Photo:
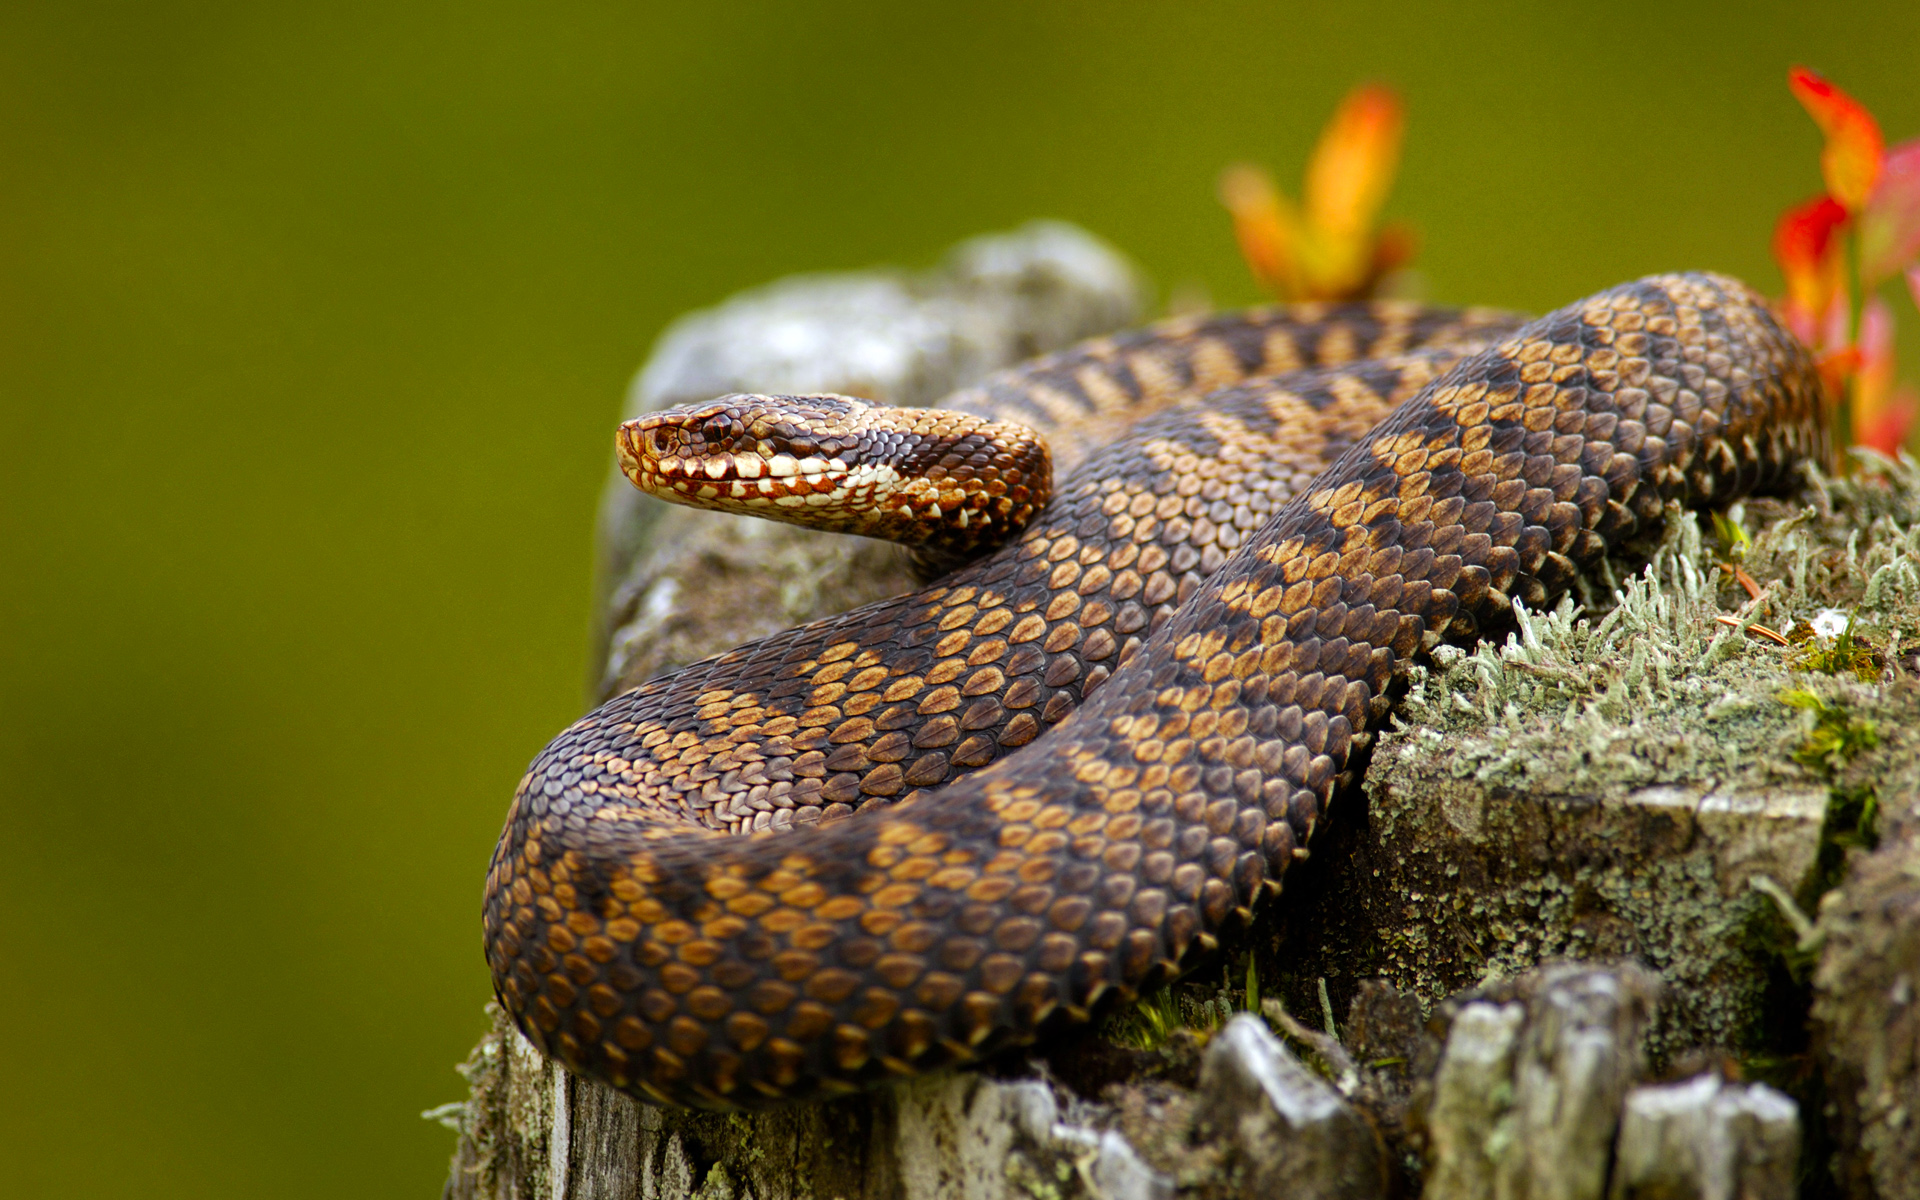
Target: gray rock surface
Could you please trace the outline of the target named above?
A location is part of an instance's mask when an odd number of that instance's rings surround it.
[[[1002,1082],[974,1072],[933,1076],[850,1100],[757,1114],[686,1113],[645,1106],[591,1081],[576,1079],[544,1060],[494,1007],[495,1026],[464,1067],[473,1090],[457,1120],[463,1132],[444,1197],[536,1200],[993,1200],[1029,1196],[1080,1196],[1095,1200],[1172,1200],[1173,1180],[1147,1166],[1119,1134],[1079,1123],[1080,1106],[1042,1079]]]
[[[1432,1083],[1433,1096],[1428,1117],[1430,1157],[1425,1194],[1431,1200],[1493,1196],[1495,1175],[1512,1139],[1500,1126],[1512,1106],[1514,1067],[1526,1010],[1524,1004],[1477,1001],[1464,1004],[1452,1021],[1442,1061]]]
[[[1709,1072],[1677,1084],[1637,1088],[1627,1095],[1613,1168],[1609,1200],[1789,1200],[1795,1193],[1795,1174],[1801,1141],[1797,1107],[1787,1096],[1765,1085],[1729,1083]]]
[[[1508,1200],[1600,1200],[1605,1194],[1613,1142],[1624,1098],[1644,1069],[1643,1039],[1657,1004],[1661,985],[1653,975],[1631,964],[1605,969],[1559,963],[1448,1004],[1455,1010],[1435,1077],[1427,1122],[1432,1159],[1423,1196],[1428,1200],[1472,1200],[1493,1195]]]
[[[1384,1148],[1373,1126],[1334,1086],[1311,1071],[1272,1035],[1261,1018],[1247,1014],[1234,1017],[1208,1042],[1198,1086],[1201,1133],[1222,1143],[1229,1188],[1246,1197],[1286,1196],[1296,1200],[1374,1200],[1388,1195],[1389,1175]]]

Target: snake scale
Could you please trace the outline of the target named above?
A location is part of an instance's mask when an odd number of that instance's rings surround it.
[[[1269,310],[1171,323],[1046,358],[949,399],[944,414],[907,410],[884,440],[935,467],[918,500],[952,518],[958,495],[986,495],[968,511],[1006,541],[918,591],[769,637],[619,694],[554,739],[522,779],[487,876],[485,949],[498,997],[530,1040],[567,1065],[652,1103],[724,1109],[763,1107],[979,1059],[1181,973],[1281,884],[1388,705],[1391,680],[1424,649],[1499,627],[1514,601],[1545,607],[1611,546],[1659,521],[1670,501],[1703,506],[1783,483],[1799,461],[1825,453],[1820,383],[1810,357],[1745,286],[1719,276],[1678,274],[1619,286],[1526,324],[1497,313],[1381,304]],[[864,404],[801,397],[799,417],[769,415],[739,396],[690,409],[681,433],[627,426],[622,459],[675,456],[683,497],[830,508],[834,458],[868,483],[896,468],[868,465],[842,427]],[[982,430],[1012,421],[1047,434],[1058,484],[1048,496],[1044,457],[1015,460]],[[737,465],[749,444],[780,446],[779,466]],[[935,570],[980,550],[948,545],[930,557]]]

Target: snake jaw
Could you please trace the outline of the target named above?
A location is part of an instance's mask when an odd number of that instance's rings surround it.
[[[803,487],[817,492],[823,482],[835,487],[858,483],[854,476],[874,448],[858,415],[873,409],[867,402],[835,395],[781,396],[730,395],[699,404],[674,407],[626,422],[617,432],[616,449],[622,471],[642,490],[684,503],[682,484],[755,484],[749,491],[771,496]]]
[[[781,517],[779,510],[803,510],[799,523],[819,524],[818,510],[838,508],[860,513],[885,502],[906,480],[892,464],[864,461],[862,449],[850,436],[796,455],[795,438],[756,436],[752,429],[728,428],[715,419],[702,419],[710,405],[690,410],[670,410],[624,424],[615,443],[621,470],[637,488],[658,498],[698,507]]]
[[[839,395],[773,396],[737,394],[653,413],[622,425],[615,440],[621,470],[637,488],[658,498],[690,506],[760,516],[832,531],[853,533],[907,544],[927,567],[946,569],[1005,542],[1039,512],[1051,487],[1051,466],[1044,443],[1030,428],[959,412],[895,408]]]

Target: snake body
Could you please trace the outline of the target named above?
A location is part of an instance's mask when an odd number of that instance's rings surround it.
[[[1783,482],[1797,462],[1825,451],[1818,376],[1806,353],[1743,285],[1717,276],[1657,276],[1604,292],[1523,326],[1496,314],[1382,306],[1280,311],[1173,324],[1056,356],[949,399],[946,408],[1047,433],[1060,483],[1024,533],[920,591],[770,637],[618,695],[554,739],[521,782],[488,875],[484,935],[497,995],[529,1039],[566,1064],[650,1102],[712,1108],[761,1107],[971,1061],[1180,973],[1282,880],[1383,712],[1391,678],[1424,648],[1500,624],[1514,600],[1544,607],[1608,548],[1660,518],[1668,501],[1710,505]]]

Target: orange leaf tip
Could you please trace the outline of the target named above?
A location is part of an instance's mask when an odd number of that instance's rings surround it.
[[[1850,212],[1858,212],[1872,195],[1880,173],[1885,145],[1878,124],[1864,106],[1820,75],[1804,67],[1794,66],[1789,73],[1789,87],[1822,131],[1826,139],[1821,158],[1823,175],[1829,194]]]

